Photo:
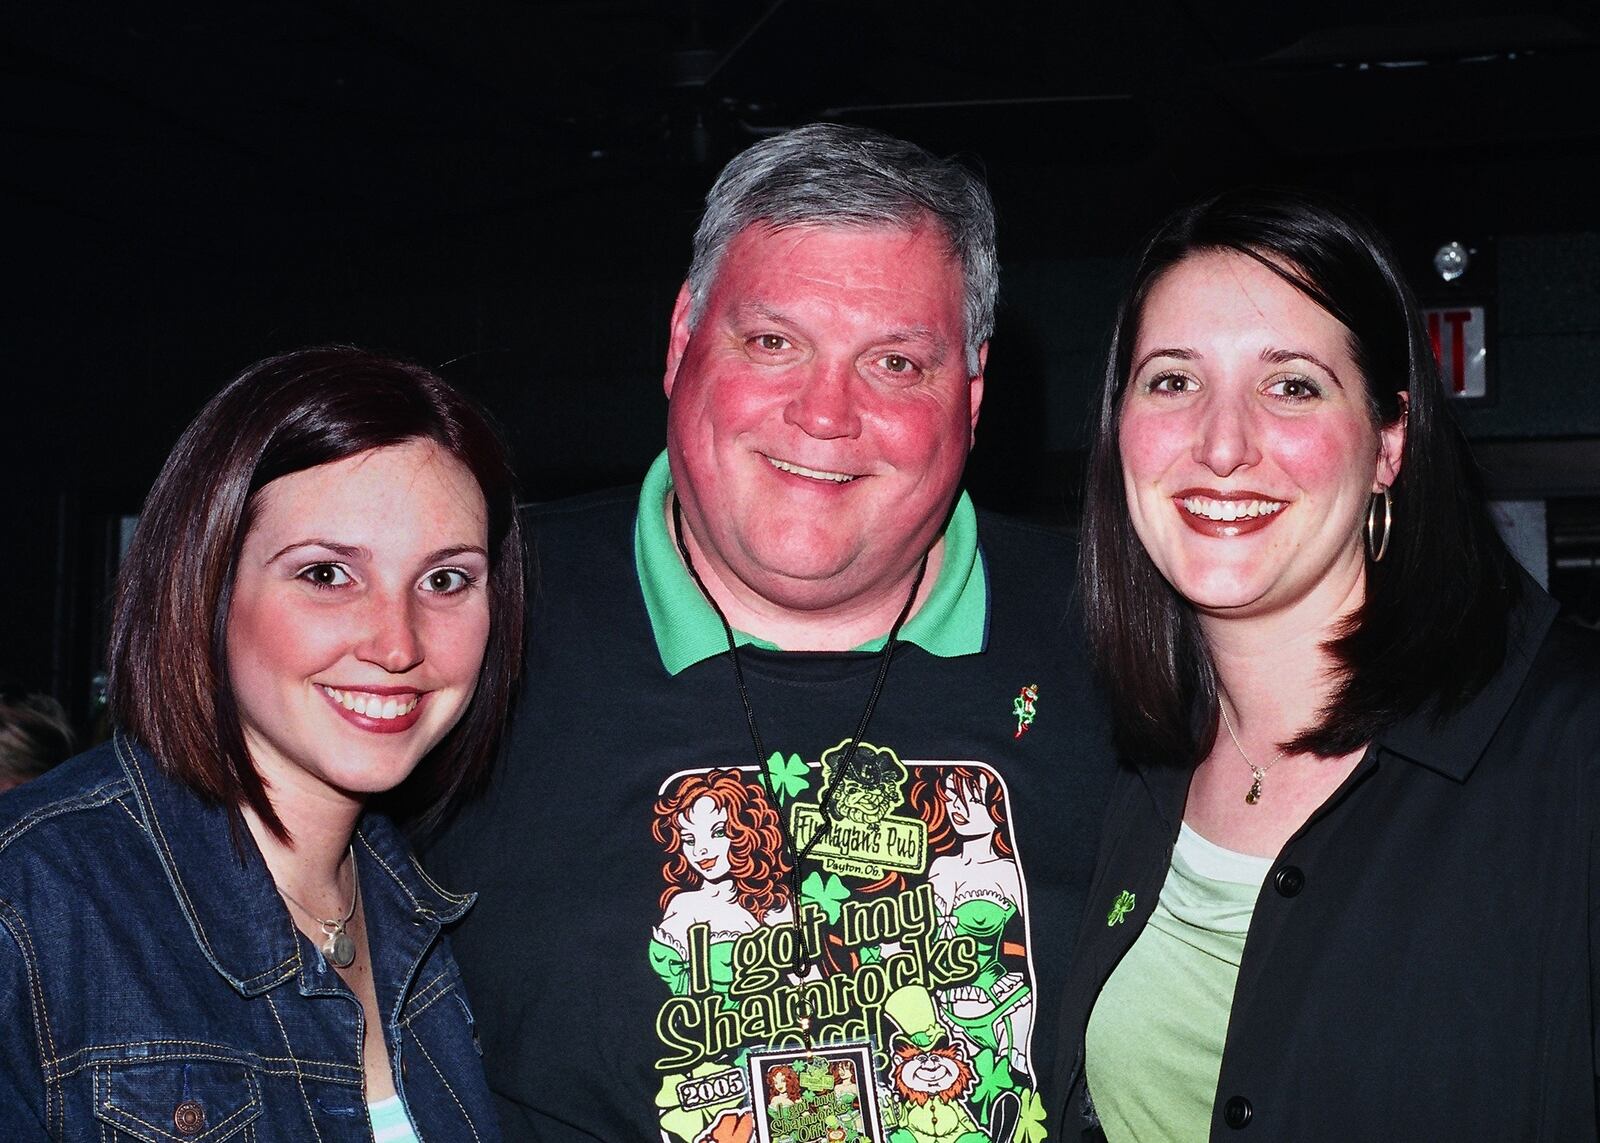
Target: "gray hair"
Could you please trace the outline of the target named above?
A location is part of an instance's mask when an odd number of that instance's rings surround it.
[[[979,373],[978,349],[992,334],[998,279],[993,203],[983,180],[956,160],[937,158],[913,143],[861,127],[817,123],[797,128],[754,144],[727,163],[707,196],[706,208],[695,235],[693,260],[688,274],[691,328],[698,322],[726,249],[738,234],[755,223],[778,229],[807,225],[913,228],[930,219],[939,225],[963,271],[966,364],[970,376]]]

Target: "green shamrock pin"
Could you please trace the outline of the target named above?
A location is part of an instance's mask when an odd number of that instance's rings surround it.
[[[1112,927],[1124,920],[1125,916],[1134,909],[1136,901],[1135,894],[1123,889],[1114,901],[1107,916],[1107,927]]]

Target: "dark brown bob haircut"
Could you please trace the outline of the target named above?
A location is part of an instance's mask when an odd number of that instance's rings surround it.
[[[1440,716],[1462,706],[1492,677],[1505,655],[1509,614],[1520,592],[1521,575],[1489,518],[1467,444],[1449,410],[1420,313],[1389,246],[1373,226],[1347,207],[1305,191],[1261,189],[1229,192],[1179,211],[1165,220],[1145,247],[1115,323],[1090,449],[1078,575],[1093,656],[1111,702],[1117,744],[1126,758],[1193,766],[1211,750],[1218,728],[1218,686],[1213,660],[1193,609],[1162,577],[1135,534],[1126,504],[1118,440],[1119,418],[1144,302],[1161,275],[1192,256],[1221,251],[1252,257],[1345,325],[1375,427],[1407,417],[1401,469],[1393,488],[1394,534],[1383,562],[1368,561],[1365,602],[1328,644],[1338,676],[1334,694],[1316,722],[1282,747],[1329,757],[1351,752],[1394,723],[1419,710]]]
[[[119,725],[148,748],[167,773],[210,801],[233,810],[236,836],[246,804],[277,837],[290,840],[246,749],[227,664],[226,636],[237,560],[252,521],[257,493],[277,478],[372,450],[416,440],[431,441],[470,470],[485,498],[488,520],[490,634],[475,693],[463,716],[400,787],[375,800],[384,810],[422,830],[439,821],[456,799],[480,790],[495,753],[522,660],[525,562],[512,473],[503,441],[480,410],[434,374],[419,366],[346,346],[292,352],[251,365],[208,403],[179,439],[149,494],[119,577],[110,642],[110,703]]]

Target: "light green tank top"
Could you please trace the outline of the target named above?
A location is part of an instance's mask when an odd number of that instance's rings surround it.
[[[399,1096],[395,1095],[368,1105],[375,1143],[420,1143]]]
[[[1097,1113],[1109,1143],[1205,1140],[1208,1135],[1237,973],[1257,896],[1274,859],[1241,854],[1213,844],[1183,823],[1169,871],[1151,919],[1107,981],[1093,1009],[1086,1033],[1086,1076]]]

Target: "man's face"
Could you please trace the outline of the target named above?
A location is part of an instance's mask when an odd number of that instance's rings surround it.
[[[812,612],[867,600],[898,585],[935,540],[957,487],[978,415],[983,375],[969,377],[965,364],[962,272],[935,225],[913,229],[812,226],[777,231],[756,225],[740,233],[728,247],[694,330],[689,330],[687,293],[679,294],[664,380],[669,402],[668,443],[673,476],[688,527],[714,576],[788,610]]]

